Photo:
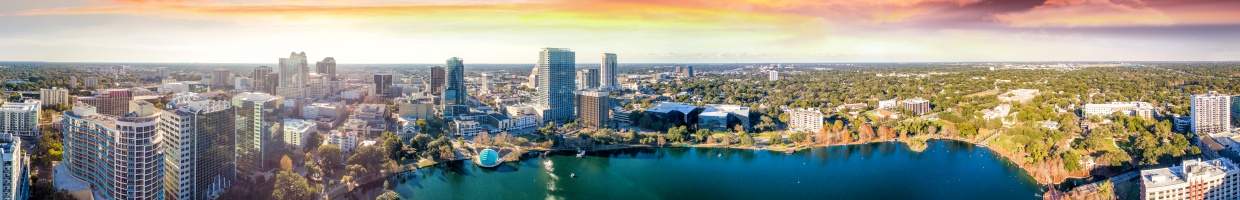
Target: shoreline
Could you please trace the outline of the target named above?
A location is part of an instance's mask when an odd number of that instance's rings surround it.
[[[745,146],[710,144],[683,144],[683,143],[664,145],[663,146],[639,144],[627,145],[606,145],[602,147],[592,148],[586,152],[595,151],[604,151],[645,148],[712,148],[746,150],[783,152],[790,153],[807,149],[854,145],[859,145],[875,143],[894,142],[898,142],[907,145],[912,151],[921,152],[927,148],[927,142],[931,140],[948,140],[970,144],[976,147],[983,147],[1000,158],[1018,168],[1038,185],[1042,185],[1043,189],[1050,189],[1048,187],[1059,184],[1065,180],[1072,178],[1080,178],[1080,176],[1072,176],[1060,177],[1057,181],[1046,178],[1039,178],[1041,174],[1035,174],[1036,170],[1043,166],[1018,163],[1012,154],[1005,151],[1001,151],[984,144],[980,144],[976,141],[957,137],[931,136],[922,135],[902,139],[898,138],[886,140],[842,143],[836,144],[794,144],[790,146]],[[577,149],[528,149],[527,152],[539,152],[544,153],[564,151],[577,151]],[[425,165],[419,165],[418,168],[434,166],[442,164],[446,161]],[[524,160],[526,158],[523,154],[516,160],[503,162],[511,162]],[[392,174],[389,178],[396,175]]]

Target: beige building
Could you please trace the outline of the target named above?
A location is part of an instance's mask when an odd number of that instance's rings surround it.
[[[797,109],[790,109],[786,111],[789,115],[789,128],[791,131],[810,132],[814,132],[819,131],[822,127],[824,122],[822,113],[817,109],[799,108]]]
[[[1198,160],[1186,160],[1181,165],[1164,168],[1145,170],[1141,170],[1141,199],[1148,200],[1229,200],[1240,199],[1240,176],[1235,164],[1225,158],[1204,161]]]

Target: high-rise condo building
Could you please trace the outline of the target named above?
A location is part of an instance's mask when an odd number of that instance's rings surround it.
[[[265,170],[265,156],[264,152],[268,150],[268,146],[275,128],[272,127],[281,119],[277,115],[281,101],[280,97],[264,93],[252,93],[248,92],[238,94],[232,98],[232,106],[235,111],[235,148],[236,168],[237,174],[248,175]]]
[[[536,92],[535,102],[540,111],[539,113],[542,118],[544,123],[554,123],[561,124],[573,119],[574,111],[574,93],[576,89],[575,83],[575,53],[569,49],[559,48],[545,48],[540,52],[540,56],[536,66],[539,71],[538,80],[539,86]]]
[[[1226,158],[1218,158],[1213,160],[1184,160],[1181,165],[1140,171],[1140,200],[1229,200],[1240,199],[1240,171],[1235,163]]]
[[[444,116],[454,116],[468,113],[467,101],[468,97],[465,86],[465,82],[463,60],[453,56],[446,61],[446,85],[443,91],[442,98],[443,111]]]
[[[318,73],[326,76],[328,80],[337,80],[336,65],[336,60],[332,57],[327,57],[322,60],[316,63],[316,73]]]
[[[610,100],[609,93],[605,90],[586,90],[584,91],[580,91],[577,97],[578,101],[577,109],[578,115],[578,123],[590,128],[606,128],[609,123]]]
[[[69,105],[71,97],[68,90],[64,88],[56,87],[48,89],[40,89],[40,99],[44,106]]]
[[[164,188],[167,194],[166,199],[214,199],[219,197],[235,179],[234,112],[229,102],[225,100],[215,100],[193,93],[184,93],[176,96],[166,104],[166,108],[160,116],[157,131],[165,141]]]
[[[1212,91],[1208,93],[1195,95],[1191,97],[1190,125],[1192,132],[1201,135],[1225,134],[1230,132],[1231,128],[1230,96],[1224,95]]]
[[[373,79],[374,89],[373,93],[378,96],[382,96],[389,97],[394,96],[392,89],[393,79],[393,75],[384,73],[373,74]]]
[[[23,200],[29,198],[30,179],[29,174],[29,164],[30,162],[26,153],[22,147],[23,144],[21,140],[14,138],[10,135],[0,134],[0,165],[0,194],[0,199]]]
[[[267,93],[275,93],[277,87],[279,83],[279,75],[273,72],[273,68],[266,66],[259,66],[254,69],[250,77],[253,79],[253,91]]]
[[[446,77],[446,73],[444,67],[440,66],[435,66],[430,68],[430,83],[429,92],[434,95],[438,95],[442,94],[444,87]]]
[[[817,109],[797,108],[799,109],[790,109],[786,111],[789,115],[789,129],[793,131],[808,132],[812,133],[819,131],[822,127],[824,122],[822,113]]]
[[[27,144],[36,144],[40,136],[40,131],[38,125],[41,112],[41,102],[37,100],[27,100],[23,102],[7,102],[0,106],[0,135],[11,135],[17,137]]]
[[[130,102],[134,97],[129,89],[108,89],[106,90],[102,90],[96,93],[95,96],[78,98],[78,100],[95,107],[97,112],[104,115],[118,116],[123,115],[130,110]]]
[[[617,62],[617,58],[616,54],[612,53],[602,53],[602,60],[600,64],[599,75],[600,75],[601,87],[608,90],[613,90],[619,88],[616,77],[618,76],[616,71],[618,66]]]
[[[536,66],[531,70],[531,74],[528,76],[527,81],[528,82],[524,84],[529,88],[534,89],[536,90],[538,88],[539,84],[539,79],[540,75],[539,68],[540,67]]]
[[[599,69],[588,68],[590,69],[584,69],[578,70],[576,77],[577,79],[576,83],[578,89],[593,89],[599,87]]]
[[[64,113],[62,123],[63,145],[64,151],[61,165],[66,165],[71,176],[88,184],[92,189],[93,195],[102,199],[164,199],[164,159],[163,140],[158,135],[156,128],[160,113],[151,103],[138,100],[131,101],[130,111],[121,115],[110,115],[95,111],[97,107],[86,104],[76,104],[72,110]]]

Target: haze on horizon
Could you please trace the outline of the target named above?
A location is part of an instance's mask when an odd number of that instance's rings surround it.
[[[578,62],[594,64],[603,51],[618,53],[622,62],[637,63],[679,62],[725,63],[730,62],[922,62],[984,61],[1235,61],[1240,57],[1240,1],[1228,0],[801,0],[488,0],[356,1],[183,1],[99,0],[39,1],[0,0],[0,41],[0,60],[13,61],[93,62],[270,63],[292,51],[305,51],[312,59],[333,56],[342,63],[440,63],[448,57],[461,57],[471,63],[533,63],[540,47],[570,48],[578,52]]]

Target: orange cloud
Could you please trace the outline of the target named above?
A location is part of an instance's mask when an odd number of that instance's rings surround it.
[[[1119,26],[1159,26],[1182,25],[1218,24],[1235,24],[1240,23],[1240,12],[1235,11],[1240,8],[1240,4],[1235,1],[1202,0],[1198,1],[1169,1],[1161,2],[1137,0],[1048,0],[1041,5],[1025,12],[1003,14],[995,16],[997,20],[1010,26],[1023,27],[1096,27]]]

